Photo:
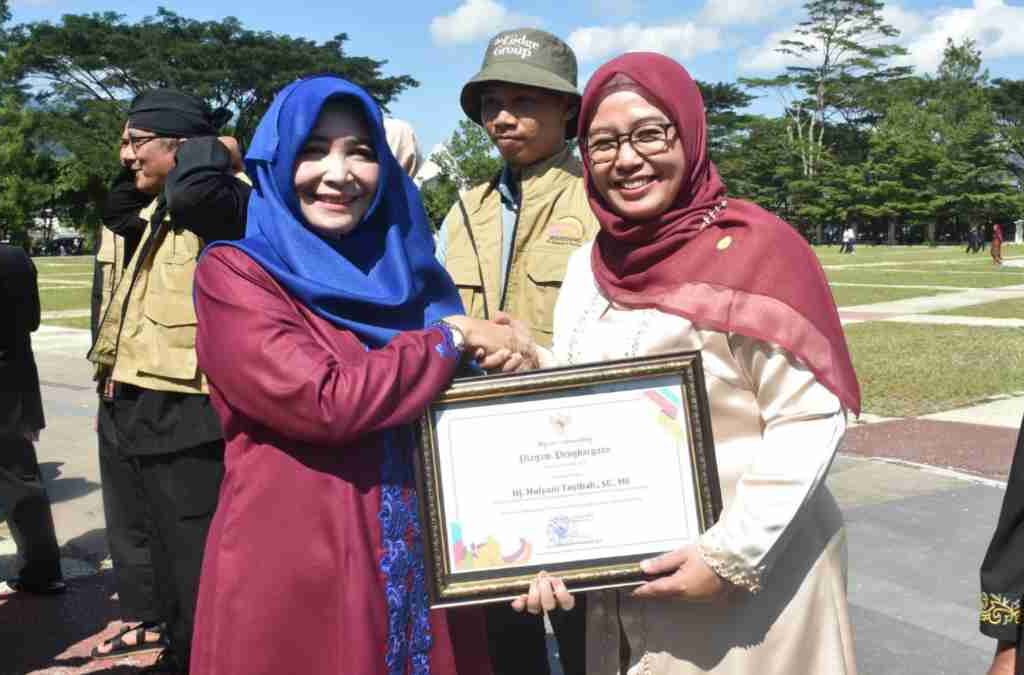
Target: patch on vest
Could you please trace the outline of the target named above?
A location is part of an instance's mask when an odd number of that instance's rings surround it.
[[[579,245],[583,243],[584,231],[584,225],[579,221],[570,217],[565,217],[548,225],[546,231],[546,238],[548,243],[572,245]]]

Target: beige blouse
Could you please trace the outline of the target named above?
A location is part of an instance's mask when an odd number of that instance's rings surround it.
[[[572,255],[555,312],[553,349],[541,353],[542,367],[592,362],[685,350],[701,350],[725,508],[719,522],[702,535],[699,545],[707,563],[727,580],[756,592],[791,534],[790,524],[821,484],[847,428],[845,412],[837,397],[814,378],[813,374],[790,354],[776,346],[740,335],[697,328],[687,319],[651,309],[633,310],[613,306],[598,288],[590,270],[591,243]]]

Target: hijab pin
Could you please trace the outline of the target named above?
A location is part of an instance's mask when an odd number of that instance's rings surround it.
[[[733,242],[733,238],[728,235],[719,239],[716,246],[719,251],[723,251],[729,248]]]

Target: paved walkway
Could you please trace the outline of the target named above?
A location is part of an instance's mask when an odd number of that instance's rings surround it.
[[[890,419],[866,415],[850,426],[843,452],[830,473],[829,483],[844,510],[849,535],[851,609],[857,637],[856,647],[861,674],[954,675],[985,672],[993,644],[977,632],[977,570],[996,519],[1024,405],[1024,395],[1003,397],[974,406],[913,419]],[[116,595],[112,597],[92,419],[96,407],[90,367],[83,357],[90,344],[88,331],[43,325],[34,339],[49,424],[37,449],[54,503],[54,512],[71,589],[65,597],[0,599],[0,675],[100,673],[118,675],[134,673],[154,657],[92,663],[87,654],[95,642],[119,629]],[[941,288],[956,293],[842,308],[843,323],[870,321],[904,321],[949,324],[1024,326],[1024,321],[927,314],[933,312],[1024,296],[1024,284],[993,289]],[[0,524],[0,573],[9,574],[13,566],[13,544],[4,526]],[[48,319],[88,315],[87,309],[45,313]],[[1024,267],[1024,259],[1011,261]],[[852,264],[832,268],[868,266]]]
[[[977,288],[959,292],[930,296],[923,296],[871,304],[842,307],[840,312],[845,316],[854,316],[861,313],[873,315],[915,315],[956,309],[1010,299],[1024,298],[1024,284],[990,288]]]
[[[920,259],[899,261],[859,262],[855,261],[839,263],[823,264],[823,268],[830,271],[879,268],[902,267],[920,265],[942,265],[947,266],[972,264],[975,260],[980,258],[958,257],[960,258]],[[1004,266],[1015,267],[1024,266],[1024,256],[1004,256]],[[994,268],[992,272],[998,272]]]
[[[873,321],[882,321],[937,325],[960,325],[982,327],[1024,328],[1024,318],[1000,318],[938,314],[931,313],[958,309],[1005,300],[1024,298],[1024,284],[981,289],[976,288],[930,296],[922,296],[877,303],[840,307],[839,312],[842,325],[850,325]]]

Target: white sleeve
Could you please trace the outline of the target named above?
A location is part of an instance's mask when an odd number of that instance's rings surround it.
[[[701,536],[700,549],[706,562],[722,577],[753,592],[759,591],[764,576],[787,544],[793,521],[818,489],[845,434],[846,415],[838,397],[817,381],[813,374],[784,350],[744,336],[730,335],[729,342],[735,357],[753,385],[761,414],[763,431],[756,454],[749,468],[739,479],[733,499],[716,524]]]

